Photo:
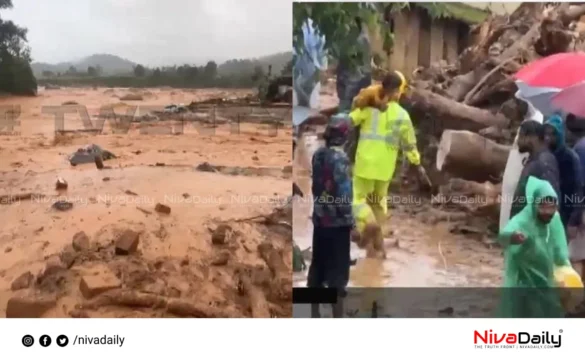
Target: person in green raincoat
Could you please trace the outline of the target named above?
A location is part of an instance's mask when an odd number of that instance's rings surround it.
[[[561,301],[561,297],[554,276],[555,267],[570,265],[565,232],[558,210],[558,198],[556,192],[549,182],[530,176],[527,182],[526,189],[527,204],[520,213],[513,217],[499,234],[499,240],[505,249],[505,265],[504,286],[501,303],[498,313],[498,317],[527,318],[557,318],[564,317],[565,313]]]

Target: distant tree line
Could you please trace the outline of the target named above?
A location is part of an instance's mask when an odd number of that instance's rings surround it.
[[[31,60],[30,55],[30,50],[27,44],[27,29],[18,26],[11,21],[3,20],[0,16],[0,92],[5,93],[23,95],[36,95],[37,83],[30,65]],[[0,0],[0,10],[10,9],[13,5],[11,0]]]
[[[63,86],[82,86],[87,85],[109,87],[153,87],[168,86],[182,88],[202,88],[211,87],[234,88],[245,88],[254,87],[266,80],[269,75],[269,71],[260,65],[248,66],[253,61],[243,60],[226,61],[222,66],[233,65],[239,62],[247,66],[241,67],[231,67],[230,71],[219,72],[217,62],[210,61],[204,66],[187,65],[149,68],[139,64],[135,66],[132,74],[105,76],[100,66],[91,66],[81,71],[72,66],[65,73],[56,73],[48,71],[43,72],[43,78],[38,80],[40,84],[51,84]],[[290,68],[287,64],[284,69]]]

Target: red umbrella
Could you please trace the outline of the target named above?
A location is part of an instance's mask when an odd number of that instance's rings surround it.
[[[518,71],[515,75],[516,79],[520,80],[533,87],[543,87],[566,88],[576,84],[585,80],[585,52],[572,52],[570,53],[561,53],[550,56],[531,62]]]
[[[556,109],[563,111],[565,113],[571,113],[579,117],[585,117],[585,82],[582,82],[563,90],[557,94],[552,98],[552,106]]]

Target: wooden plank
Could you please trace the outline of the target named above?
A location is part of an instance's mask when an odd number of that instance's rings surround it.
[[[442,21],[436,19],[431,21],[430,40],[430,62],[434,63],[438,62],[443,59],[443,49],[444,43],[443,36],[444,30]]]
[[[420,19],[421,23],[420,25],[418,53],[418,66],[422,66],[426,67],[430,66],[431,62],[431,19],[429,15],[425,12],[420,12]]]
[[[421,23],[420,11],[418,10],[408,12],[408,21],[406,37],[406,47],[405,58],[404,71],[407,78],[418,65],[419,36]]]
[[[406,48],[406,37],[408,26],[408,15],[404,12],[400,12],[393,15],[394,25],[394,41],[393,50],[390,59],[390,65],[391,69],[396,70],[404,71],[405,58]]]

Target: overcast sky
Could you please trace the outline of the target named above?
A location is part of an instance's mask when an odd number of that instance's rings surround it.
[[[28,28],[28,38],[32,51],[33,61],[54,63],[64,61],[76,60],[95,53],[110,53],[144,65],[166,65],[178,63],[203,63],[209,60],[223,61],[233,58],[255,57],[292,49],[292,1],[286,0],[13,0],[14,9],[1,12],[3,18],[13,20],[19,25]]]

